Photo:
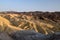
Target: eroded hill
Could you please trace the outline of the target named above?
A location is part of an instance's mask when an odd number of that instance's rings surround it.
[[[2,31],[6,31],[7,33],[7,30],[9,34],[10,32],[11,31],[23,30],[21,29],[25,30],[35,30],[37,32],[45,34],[48,34],[56,32],[60,32],[60,12],[0,12],[0,30]]]

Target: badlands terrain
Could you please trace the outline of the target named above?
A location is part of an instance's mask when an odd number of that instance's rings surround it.
[[[31,12],[16,12],[10,11],[12,12],[0,12],[0,39],[3,40],[60,40],[60,12],[43,12],[39,11]],[[5,36],[6,36],[6,37],[5,38]]]

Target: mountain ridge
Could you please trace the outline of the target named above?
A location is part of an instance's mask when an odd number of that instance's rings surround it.
[[[0,12],[0,15],[3,19],[4,17],[4,19],[0,21],[0,22],[4,20],[5,19],[9,21],[10,23],[11,24],[8,23],[5,21],[3,22],[6,22],[5,25],[7,23],[7,24],[12,25],[12,28],[14,26],[20,28],[24,30],[35,30],[37,32],[45,34],[48,34],[60,31],[60,26],[59,28],[60,24],[60,12],[38,12],[40,11],[32,12],[14,12],[10,11],[12,12]],[[0,17],[0,19],[1,19],[1,18]],[[3,23],[2,22],[2,24],[3,24]],[[9,29],[8,28],[8,30],[9,30]]]

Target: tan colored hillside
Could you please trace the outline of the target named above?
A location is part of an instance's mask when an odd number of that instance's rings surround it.
[[[0,16],[0,31],[4,31],[9,32],[11,31],[22,30],[22,29],[15,26],[12,26],[10,22],[10,21],[5,18]]]
[[[39,32],[44,34],[48,34],[56,32],[60,32],[60,19],[59,14],[60,16],[59,11],[57,15],[57,13],[48,13],[34,12],[30,13],[32,12],[25,12],[27,13],[21,12],[22,13],[16,12],[2,12],[0,15],[0,29],[1,31],[5,31],[9,33],[15,31],[24,29],[22,30],[36,30],[34,31]],[[35,14],[34,15],[34,13],[35,13]],[[54,18],[53,19],[53,17],[54,17]]]

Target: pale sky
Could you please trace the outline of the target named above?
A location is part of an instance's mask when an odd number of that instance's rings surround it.
[[[60,11],[60,0],[0,0],[0,11]]]

